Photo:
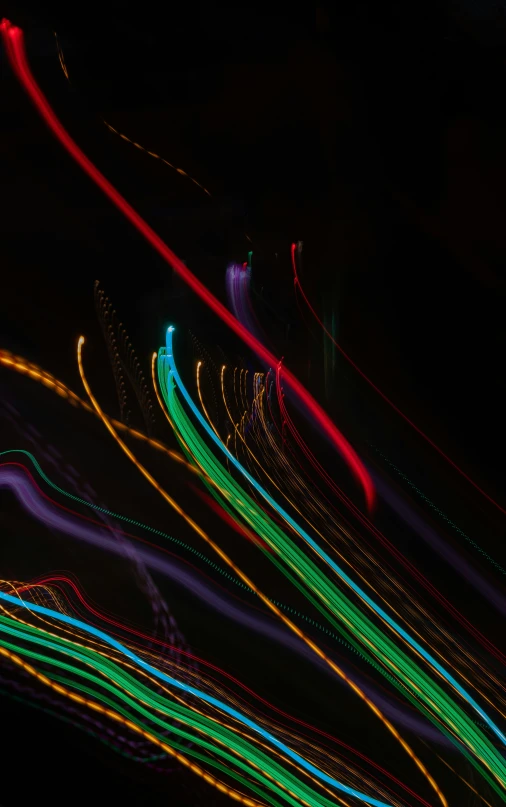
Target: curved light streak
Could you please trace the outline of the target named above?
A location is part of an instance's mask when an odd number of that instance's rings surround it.
[[[390,807],[386,803],[368,796],[337,781],[320,770],[299,755],[270,733],[235,709],[207,693],[167,675],[148,663],[124,645],[103,631],[73,617],[0,591],[0,599],[11,604],[45,616],[76,628],[100,639],[106,644],[118,651],[132,662],[148,672],[156,678],[201,700],[217,708],[223,712],[259,734],[308,771],[321,780],[338,790],[355,797],[372,807]]]
[[[276,607],[249,578],[207,534],[175,501],[158,483],[145,467],[138,461],[131,451],[116,433],[110,422],[104,414],[92,393],[85,376],[82,361],[82,346],[85,340],[81,335],[78,342],[78,364],[80,375],[89,398],[107,429],[124,452],[147,480],[173,509],[180,514],[199,536],[203,538],[252,591],[297,635],[310,647],[361,697],[388,728],[422,772],[438,795],[443,805],[447,807],[447,802],[437,785],[423,764],[389,721],[384,717],[376,706],[359,688],[353,681],[349,680],[340,668],[299,628]],[[338,788],[339,782],[332,785]]]
[[[141,547],[136,549],[143,562],[152,569],[183,587],[216,611],[246,627],[302,656],[328,674],[334,674],[330,667],[299,639],[284,630],[261,613],[256,613],[254,608],[243,608],[212,587],[193,572],[184,568],[178,561],[158,554],[168,552],[164,548],[149,544],[152,549]],[[31,515],[41,519],[52,528],[81,539],[105,551],[121,555],[122,550],[120,545],[95,528],[103,526],[98,522],[93,522],[94,528],[84,527],[70,519],[69,514],[63,519],[58,518],[58,513],[52,511],[43,499],[38,499],[38,494],[43,495],[38,487],[31,488],[28,481],[18,473],[10,471],[4,474],[5,468],[0,467],[0,489],[8,485]],[[355,672],[345,672],[394,722],[431,741],[444,745],[448,744],[444,736],[417,717],[401,710]],[[116,519],[131,521],[120,514],[106,511]],[[74,496],[79,503],[92,508],[97,506]],[[39,474],[43,473],[34,457],[28,454]],[[166,642],[149,636],[150,641],[166,646]],[[293,612],[292,608],[276,601],[278,607]],[[143,540],[129,533],[122,533],[135,541]],[[155,531],[162,537],[173,540],[169,535]],[[198,664],[209,664],[202,659],[195,657]],[[42,476],[48,484],[55,487],[48,477]],[[62,495],[72,496],[65,491],[56,487]],[[21,450],[13,450],[5,453],[27,453]],[[135,523],[145,529],[151,529],[145,525]],[[13,470],[17,468],[17,464],[12,462]],[[184,655],[191,655],[177,648]],[[236,578],[235,584],[242,585]],[[24,588],[18,588],[18,592],[22,592]],[[55,507],[57,503],[49,500]],[[213,563],[202,556],[209,563]]]
[[[127,719],[111,708],[105,708],[95,701],[80,695],[53,681],[45,675],[39,672],[31,665],[26,663],[16,654],[0,645],[0,654],[58,693],[63,695],[74,701],[108,717],[118,722],[147,739],[186,767],[222,792],[230,796],[247,807],[262,807],[262,803],[248,798],[226,786],[199,766],[189,760],[182,754],[160,740],[135,722]]]
[[[0,25],[0,29],[12,69],[46,123],[62,145],[88,175],[160,255],[189,286],[230,328],[242,341],[269,365],[275,365],[277,360],[228,310],[185,265],[95,166],[73,140],[61,124],[31,73],[26,55],[22,30],[4,19]],[[363,490],[368,508],[372,510],[375,500],[374,487],[367,471],[355,450],[338,429],[324,410],[291,372],[285,368],[284,373],[285,381],[320,425],[345,461]]]
[[[506,515],[506,509],[484,490],[467,474],[461,468],[398,407],[361,369],[344,350],[329,331],[311,304],[303,289],[298,275],[295,255],[297,250],[297,245],[292,242],[291,249],[292,264],[294,275],[294,285],[299,291],[305,303],[327,336],[345,359],[378,395],[436,451],[452,467],[487,500],[504,515]]]
[[[167,350],[166,355],[159,356],[162,362],[166,359],[175,382],[184,399],[201,426],[219,449],[235,467],[260,494],[265,500],[306,542],[353,591],[400,636],[426,660],[472,707],[476,712],[488,725],[505,746],[506,737],[474,699],[444,667],[414,639],[359,586],[345,572],[314,540],[272,497],[226,448],[210,427],[195,405],[185,387],[176,368],[172,344],[174,328],[170,326],[167,331]]]

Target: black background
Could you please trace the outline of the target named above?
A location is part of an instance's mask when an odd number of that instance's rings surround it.
[[[216,294],[223,298],[226,261],[247,259],[246,231],[253,239],[255,284],[271,302],[281,324],[273,327],[277,349],[312,387],[367,457],[369,440],[384,451],[494,552],[503,559],[504,521],[410,430],[339,360],[331,394],[325,398],[321,376],[322,341],[306,337],[293,296],[289,252],[291,241],[304,240],[303,282],[312,299],[337,311],[339,340],[368,375],[489,493],[504,502],[504,419],[506,134],[505,93],[506,24],[503,6],[497,3],[382,4],[358,2],[340,7],[302,3],[293,8],[247,3],[230,6],[191,3],[162,10],[149,2],[129,12],[74,4],[66,10],[11,4],[5,15],[25,30],[28,55],[34,74],[66,127],[102,171]],[[122,317],[144,362],[158,345],[169,318],[198,334],[200,341],[227,345],[226,331],[174,281],[169,270],[81,172],[52,137],[14,79],[2,53],[2,205],[0,323],[1,345],[35,360],[78,391],[75,344],[80,332],[88,336],[94,363],[106,359],[93,305],[93,281],[100,279]],[[50,721],[14,710],[5,714],[13,738],[39,747],[33,774],[21,788],[22,805],[65,770],[78,784],[82,798],[134,802],[188,804],[220,802],[217,794],[192,790],[192,781],[177,773],[163,785],[126,771],[112,759],[66,731],[55,760]],[[190,182],[106,130],[102,120],[185,170],[213,192],[211,201]],[[69,86],[58,63],[54,31],[59,35],[70,77]],[[114,390],[105,372],[101,396],[114,407]],[[14,777],[7,783],[8,804],[21,787]],[[191,632],[191,606],[182,605],[184,626]],[[54,802],[65,804],[68,796],[57,792]]]

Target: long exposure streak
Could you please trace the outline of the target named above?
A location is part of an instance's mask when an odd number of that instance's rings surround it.
[[[195,531],[261,600],[278,618],[325,662],[367,705],[386,727],[417,766],[438,796],[444,807],[449,807],[446,799],[439,787],[423,763],[393,725],[358,685],[353,682],[334,661],[325,654],[318,645],[287,617],[280,610],[249,578],[191,517],[168,494],[136,458],[130,450],[117,434],[111,424],[102,411],[91,390],[85,377],[82,362],[82,346],[84,342],[84,337],[80,337],[78,344],[78,361],[79,371],[86,391],[91,402],[110,433],[124,452],[147,480],[173,509],[181,515],[184,519]]]
[[[4,19],[0,26],[9,61],[18,79],[53,133],[72,157],[172,268],[209,307],[268,365],[276,366],[279,360],[249,332],[185,265],[84,154],[62,126],[32,75],[27,61],[22,30]],[[313,397],[289,370],[283,369],[283,377],[288,385],[324,430],[348,465],[352,473],[362,487],[369,510],[374,507],[375,495],[373,483],[364,465],[353,448]]]
[[[0,591],[0,599],[10,603],[47,616],[67,624],[72,625],[89,634],[96,636],[128,658],[141,668],[146,670],[159,679],[178,689],[182,689],[200,699],[215,706],[265,737],[269,742],[278,747],[318,778],[328,783],[335,788],[355,797],[374,807],[390,807],[383,802],[361,793],[335,780],[298,755],[271,734],[236,710],[204,692],[179,681],[153,667],[122,644],[109,635],[77,619],[36,604],[27,602],[22,599]]]
[[[0,18],[0,35],[15,107],[5,113],[23,128],[18,109],[27,111],[27,137],[47,134],[58,165],[79,167],[77,187],[65,186],[57,220],[65,230],[64,244],[50,219],[57,209],[34,195],[32,174],[23,199],[36,205],[37,232],[56,240],[47,271],[59,253],[75,256],[63,286],[39,283],[40,243],[32,238],[30,263],[17,255],[2,289],[9,308],[5,348],[0,345],[0,381],[0,493],[4,518],[4,561],[0,569],[0,701],[22,711],[3,756],[14,759],[20,741],[37,731],[39,718],[54,732],[61,769],[70,757],[87,770],[88,753],[65,742],[74,733],[116,761],[106,785],[123,803],[158,803],[158,790],[188,805],[234,801],[249,807],[459,807],[470,802],[506,805],[506,698],[501,621],[506,613],[500,533],[486,521],[506,512],[503,494],[483,489],[459,466],[368,377],[339,344],[332,279],[324,260],[318,261],[327,297],[322,315],[304,287],[302,241],[290,244],[287,276],[275,250],[283,232],[272,230],[273,175],[284,186],[275,215],[295,215],[300,203],[285,204],[289,182],[304,183],[302,173],[285,177],[274,145],[275,113],[293,119],[278,93],[265,94],[276,73],[263,47],[250,85],[266,103],[264,120],[249,121],[267,136],[253,146],[262,170],[244,193],[258,201],[258,248],[241,255],[244,215],[235,204],[191,206],[196,187],[210,193],[177,165],[197,165],[199,137],[206,146],[199,159],[215,157],[214,137],[234,160],[215,164],[224,193],[249,152],[237,136],[242,117],[236,89],[250,74],[236,75],[234,56],[221,55],[234,80],[221,88],[221,69],[208,54],[195,65],[196,19],[189,22],[176,77],[192,73],[183,102],[173,93],[175,62],[166,58],[167,28],[150,15],[136,25],[139,73],[115,86],[116,73],[130,63],[119,19],[115,37],[87,25],[97,53],[69,36],[50,57],[59,87],[70,72],[79,117],[60,109],[30,53],[39,33]],[[142,200],[94,156],[80,128],[85,97],[100,110],[102,93],[96,77],[110,88],[120,119],[94,133],[136,169],[143,170],[145,152],[182,176],[144,174]],[[107,289],[94,275],[96,241],[75,230],[62,203],[84,213],[83,192],[129,232],[145,255],[144,269],[126,239],[112,233],[115,265],[106,267]],[[87,310],[97,320],[106,364],[86,359],[84,330],[76,333],[80,395],[67,386],[60,339]],[[36,770],[52,770],[55,750],[47,739],[30,762],[33,779],[19,783],[8,762],[2,800],[38,800]],[[344,390],[339,408],[331,408],[338,355],[358,373],[359,397],[374,389],[371,407],[357,406]],[[154,146],[166,136],[168,119],[174,165],[122,133],[140,127]],[[317,206],[302,210],[313,235],[324,234],[327,201],[323,193]],[[306,123],[327,126],[330,94],[317,94]],[[471,290],[448,271],[447,309],[456,294],[472,306]],[[131,292],[136,323],[130,331],[114,298]],[[413,310],[421,315],[445,298],[430,285]],[[416,315],[407,327],[397,306],[395,336],[405,341],[420,324]],[[454,520],[435,504],[446,496],[464,511]],[[89,802],[99,786],[86,775],[78,788]],[[455,316],[446,333],[466,339],[465,322]],[[32,225],[13,208],[13,236]],[[347,438],[341,431],[340,408],[357,427]],[[203,75],[222,94],[195,93]],[[372,447],[382,460],[373,468],[359,452]],[[190,295],[185,302],[169,279],[178,276]],[[6,348],[31,343],[29,360]],[[399,440],[414,436],[397,468]],[[448,256],[438,248],[433,254],[444,274]],[[156,220],[170,215],[170,230],[157,229]],[[377,271],[376,255],[365,259],[364,270]],[[294,160],[306,149],[304,124]],[[298,338],[304,322],[315,345]],[[281,286],[293,282],[292,295],[279,297]],[[318,49],[319,77],[329,74]],[[287,370],[278,341],[290,350]],[[474,384],[484,406],[491,396]],[[478,440],[482,420],[470,420]],[[12,132],[6,132],[5,147],[12,150]],[[316,166],[310,182],[325,178]],[[66,797],[55,788],[55,807]],[[83,282],[94,292],[87,304]],[[290,83],[302,77],[290,69]]]
[[[295,286],[300,293],[305,303],[327,336],[345,359],[381,398],[433,448],[470,484],[485,498],[502,513],[506,516],[506,510],[492,497],[485,491],[462,469],[397,406],[361,369],[352,359],[335,339],[325,325],[310,302],[300,282],[297,270],[296,256],[297,244],[291,243],[291,255]]]

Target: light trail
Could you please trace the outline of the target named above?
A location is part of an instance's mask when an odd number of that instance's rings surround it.
[[[131,451],[116,433],[112,425],[102,411],[89,386],[85,376],[82,361],[82,346],[84,342],[84,337],[80,337],[78,344],[78,365],[82,381],[89,398],[110,434],[148,482],[157,490],[162,497],[213,549],[241,579],[264,603],[272,611],[300,638],[321,658],[322,658],[337,675],[348,684],[380,719],[413,760],[437,794],[444,807],[448,807],[446,800],[435,781],[422,763],[392,724],[386,719],[378,708],[353,681],[349,679],[338,665],[334,662],[299,628],[287,617],[280,610],[272,601],[268,599],[250,579],[209,536],[175,501],[159,484],[149,472],[136,458]]]
[[[222,453],[228,454],[228,458],[245,479],[256,489],[265,500],[303,539],[347,585],[409,645],[417,651],[431,667],[439,673],[473,708],[482,719],[486,722],[502,743],[506,746],[506,737],[470,695],[442,665],[415,640],[360,588],[316,542],[272,497],[244,468],[232,454],[228,452],[221,440],[215,434],[197,408],[188,393],[177,370],[173,354],[173,347],[172,343],[174,330],[172,326],[167,329],[167,344],[166,353],[159,357],[160,368],[163,368],[164,362],[167,361],[172,376],[185,401],[203,429]]]
[[[305,769],[319,779],[340,791],[357,798],[372,807],[390,807],[383,802],[368,796],[335,780],[321,771],[287,746],[273,735],[235,709],[207,693],[167,675],[154,667],[121,643],[103,631],[98,629],[93,626],[75,618],[34,603],[30,603],[18,597],[0,591],[0,599],[16,607],[22,607],[31,612],[47,616],[52,619],[74,627],[85,633],[96,637],[109,646],[116,650],[139,667],[165,683],[195,697],[204,702],[213,706],[238,721],[266,739],[271,744],[293,759],[301,767]]]
[[[255,505],[216,461],[213,456],[193,430],[175,396],[175,386],[181,383],[175,368],[171,344],[173,328],[167,332],[167,352],[160,350],[159,376],[163,394],[173,418],[177,421],[178,430],[183,430],[183,440],[208,476],[220,479],[218,487],[224,490],[229,489],[228,499],[250,526],[275,549],[291,568],[333,614],[351,628],[384,665],[400,676],[416,698],[422,698],[438,719],[443,721],[457,742],[463,741],[474,755],[505,787],[506,775],[503,760],[488,739],[474,725],[467,715],[424,673],[384,635],[347,600],[340,593],[307,557],[296,548]],[[402,638],[408,637],[408,643],[418,652],[419,647],[425,654],[438,675],[448,682],[482,716],[483,711],[474,700],[453,677],[401,628],[394,622]],[[186,393],[186,401],[212,441],[223,451],[224,447],[217,439]],[[381,616],[385,614],[354,583],[351,587]],[[239,472],[246,474],[237,461],[230,455]],[[502,734],[489,717],[487,723]],[[478,766],[485,779],[489,775]],[[184,397],[185,387],[181,384],[181,391]],[[279,506],[273,505],[280,512]]]
[[[145,238],[157,252],[222,321],[252,350],[268,365],[276,366],[277,358],[251,334],[185,265],[86,156],[63,127],[32,75],[27,61],[22,30],[4,19],[0,25],[5,47],[12,69],[46,123],[61,144],[95,183]],[[375,500],[375,493],[369,474],[356,452],[315,399],[289,370],[284,369],[284,380],[323,429],[347,464],[353,475],[362,487],[368,509],[372,510]]]
[[[286,454],[280,451],[266,422],[263,407],[265,388],[256,373],[256,392],[252,407],[251,419],[257,445],[262,443],[262,428],[269,444],[264,449],[266,460],[273,457],[280,462],[283,471],[278,476],[270,461],[268,466],[279,481],[279,486],[251,450],[242,434],[238,433],[248,453],[268,480],[286,500],[294,512],[305,520],[315,537],[324,540],[343,562],[347,564],[373,592],[389,605],[395,615],[410,613],[420,625],[419,631],[403,617],[411,632],[421,638],[420,630],[427,635],[425,641],[433,644],[435,638],[444,640],[441,650],[434,648],[434,653],[448,666],[448,642],[458,650],[456,657],[460,667],[458,671],[463,681],[477,692],[489,706],[496,708],[488,696],[469,679],[469,674],[474,682],[477,677],[476,665],[487,677],[485,685],[491,687],[491,695],[501,698],[503,687],[499,677],[484,669],[483,665],[471,657],[476,666],[471,666],[469,650],[458,644],[451,630],[441,629],[430,612],[416,599],[413,591],[400,586],[396,579],[388,575],[384,559],[376,560],[364,547],[363,537],[359,542],[335,518],[329,507],[315,497],[312,490],[312,480],[308,475],[306,484],[288,461]],[[359,566],[365,564],[365,569],[361,572],[354,568],[353,563],[338,550],[327,537],[329,533],[341,543],[345,540],[347,549],[352,549],[355,563]],[[456,612],[457,617],[488,650],[501,660],[501,654]],[[302,503],[317,518],[324,535],[302,510]],[[232,417],[226,398],[223,380],[224,373],[222,367],[222,395],[225,408],[231,421]],[[374,578],[381,582],[387,594],[383,596],[369,581]],[[420,576],[420,582],[427,587],[427,580]],[[397,609],[392,602],[392,597],[398,600]],[[292,490],[291,497],[287,495],[287,488]],[[504,712],[499,709],[500,716],[505,717]],[[378,481],[378,491],[383,483]],[[466,667],[466,672],[462,671],[461,666]]]
[[[299,290],[304,301],[324,332],[343,357],[377,394],[409,425],[455,470],[477,491],[491,504],[504,515],[506,515],[506,509],[484,490],[467,474],[430,438],[368,377],[344,350],[328,330],[310,302],[302,287],[297,271],[296,258],[297,244],[291,243],[291,254],[295,288]]]
[[[74,407],[80,407],[97,417],[97,413],[89,403],[81,398],[69,388],[50,373],[22,357],[0,348],[0,365],[26,376],[38,382],[55,393]],[[199,475],[200,473],[194,464],[190,463],[180,454],[168,448],[165,444],[130,427],[114,418],[110,418],[111,422],[118,431],[125,432],[131,437],[146,443],[152,448],[164,453],[173,460],[184,465],[191,473]]]
[[[163,751],[222,792],[230,796],[236,801],[243,803],[247,807],[264,807],[262,803],[248,798],[226,786],[202,768],[189,760],[185,755],[171,747],[140,725],[126,718],[111,708],[105,708],[100,704],[88,698],[84,697],[53,681],[45,675],[40,673],[31,665],[26,663],[16,654],[0,645],[0,654],[24,670],[54,691],[67,697],[71,700],[87,707],[110,718],[142,736],[157,746],[163,749]]]
[[[263,635],[267,636],[278,644],[306,657],[310,662],[315,663],[323,670],[333,674],[332,669],[302,642],[266,620],[261,613],[257,615],[250,612],[256,608],[249,606],[248,611],[242,610],[219,595],[215,594],[196,577],[174,565],[173,561],[161,559],[141,548],[139,551],[143,561],[150,568],[182,585],[207,604],[226,616]],[[374,702],[380,704],[382,711],[390,716],[397,723],[404,725],[418,736],[424,736],[434,742],[444,743],[443,736],[431,730],[425,723],[406,714],[366,683],[359,683],[360,688],[364,690]],[[255,594],[238,579],[231,576],[191,546],[177,540],[166,534],[135,521],[136,526],[152,532],[163,538],[173,542],[205,561],[217,571],[229,578],[237,585]],[[85,500],[68,493],[57,486],[46,476],[33,456],[21,450],[2,451],[0,455],[26,454],[46,483],[61,494],[94,509],[104,510]],[[274,605],[283,610],[294,613],[351,650],[358,654],[357,649],[309,618],[283,603],[273,600]],[[31,514],[37,518],[41,505],[31,496],[25,501],[26,485],[19,487],[19,477],[8,477],[8,485],[16,485],[16,494],[20,496],[22,503],[30,507]],[[106,544],[102,538],[98,539],[99,547],[119,554],[121,550],[116,542]],[[209,667],[209,662],[177,647],[179,653]],[[63,524],[57,524],[52,518],[52,514],[46,509],[43,519],[54,528],[63,529]],[[116,519],[132,522],[121,514],[103,511]],[[173,555],[164,548],[148,542],[143,542],[165,554]],[[163,646],[171,646],[166,641],[150,637],[150,641]],[[65,521],[65,531],[72,532],[76,526]],[[103,528],[102,524],[86,518],[76,513],[79,517]],[[144,540],[130,533],[121,533],[137,541]],[[351,680],[360,681],[356,674],[346,673]],[[0,470],[0,487],[5,482]],[[94,543],[95,539],[91,536],[86,539]],[[364,655],[360,654],[365,661],[370,661]],[[53,505],[57,504],[44,495]],[[220,670],[220,674],[230,675]],[[63,508],[66,512],[71,513],[67,508]],[[277,709],[270,704],[270,708]],[[115,526],[114,531],[119,532]],[[11,463],[16,467],[17,463]],[[311,727],[315,731],[319,730]]]

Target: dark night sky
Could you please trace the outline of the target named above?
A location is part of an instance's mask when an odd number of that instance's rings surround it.
[[[277,346],[305,381],[308,373],[299,351],[302,344],[321,374],[322,344],[306,338],[293,296],[288,247],[293,240],[304,240],[304,281],[311,298],[337,310],[339,340],[368,375],[459,463],[500,500],[504,486],[505,329],[506,189],[506,4],[475,3],[384,4],[357,2],[336,10],[332,5],[303,3],[298,10],[248,3],[229,8],[204,3],[160,10],[149,1],[130,16],[72,3],[66,12],[11,3],[4,14],[25,29],[28,54],[34,73],[68,130],[108,177],[200,277],[223,299],[225,266],[229,259],[246,260],[245,230],[253,236],[255,281],[285,321],[295,323],[290,339],[278,327]],[[99,278],[123,318],[141,358],[156,350],[169,317],[178,318],[204,341],[226,343],[226,333],[172,278],[169,271],[60,148],[23,95],[2,58],[2,186],[0,344],[28,356],[79,390],[74,352],[78,334],[87,333],[96,362],[106,361],[93,304],[93,281]],[[504,558],[502,522],[472,494],[339,360],[332,399],[326,404],[366,456],[368,440],[382,449],[432,495],[445,483],[445,503],[486,534],[484,540]],[[212,202],[187,181],[107,131],[101,119],[188,171],[213,192]],[[58,64],[53,30],[58,32],[71,78],[69,87]]]

